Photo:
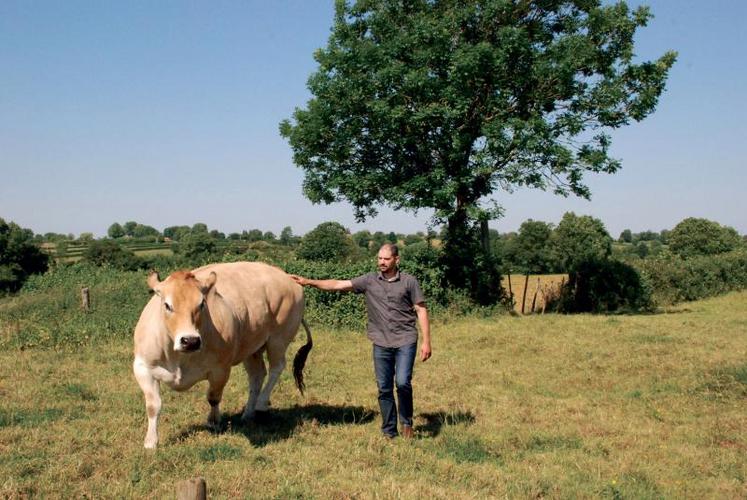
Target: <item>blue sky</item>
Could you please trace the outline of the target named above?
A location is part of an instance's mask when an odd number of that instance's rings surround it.
[[[309,98],[306,81],[315,68],[312,51],[327,44],[333,11],[333,1],[168,1],[150,2],[1,0],[0,15],[0,216],[38,232],[105,234],[110,223],[132,220],[159,228],[201,222],[225,232],[256,228],[277,233],[286,225],[301,235],[324,221],[336,220],[353,231],[364,229],[410,233],[426,229],[430,212],[415,214],[384,209],[378,217],[357,225],[347,204],[313,205],[301,194],[303,172],[292,164],[290,146],[278,135],[278,123]],[[644,121],[614,132],[612,154],[624,163],[618,174],[587,177],[593,201],[528,190],[494,194],[506,211],[505,217],[490,224],[501,232],[515,230],[528,218],[557,223],[567,210],[600,218],[614,237],[627,227],[635,231],[668,229],[687,216],[706,217],[747,233],[747,215],[745,160],[747,156],[747,96],[747,37],[742,25],[747,15],[747,3],[742,0],[649,0],[655,19],[636,36],[639,60],[655,58],[670,48],[680,53],[657,111]]]

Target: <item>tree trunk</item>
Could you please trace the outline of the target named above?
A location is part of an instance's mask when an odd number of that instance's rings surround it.
[[[470,233],[467,214],[464,209],[458,208],[447,221],[447,232],[444,244],[445,275],[448,282],[451,286],[458,289],[471,288],[471,275],[474,271],[474,261],[475,253],[473,237]]]
[[[483,252],[487,255],[491,255],[490,240],[490,236],[488,223],[488,219],[480,219],[480,233]]]
[[[477,303],[483,305],[490,305],[495,304],[503,297],[503,293],[500,279],[500,272],[496,263],[485,249],[489,247],[487,240],[481,240],[481,227],[475,219],[470,219],[466,204],[457,201],[457,208],[447,220],[446,235],[441,258],[445,279],[445,285],[452,289],[465,291]],[[483,227],[487,236],[487,223]]]

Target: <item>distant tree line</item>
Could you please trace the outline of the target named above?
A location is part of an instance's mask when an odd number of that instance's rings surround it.
[[[48,268],[51,249],[56,248],[56,255],[65,255],[66,248],[77,248],[79,258],[94,265],[105,265],[128,271],[151,268],[163,270],[194,267],[209,262],[241,259],[270,261],[276,263],[303,262],[324,264],[335,263],[357,269],[368,264],[383,242],[399,243],[410,267],[425,276],[432,295],[444,303],[455,297],[444,280],[444,269],[439,265],[444,232],[427,231],[410,234],[362,230],[353,233],[337,222],[324,222],[302,236],[295,235],[289,225],[277,237],[273,232],[254,229],[226,234],[203,223],[167,227],[162,232],[150,226],[133,221],[111,224],[106,238],[96,239],[91,232],[78,236],[50,233],[39,235],[0,219],[0,291],[16,292],[29,274],[43,272]],[[568,274],[566,300],[567,310],[613,310],[621,308],[641,308],[646,294],[637,269],[651,278],[657,269],[677,269],[685,266],[684,261],[700,258],[698,266],[705,266],[703,259],[745,249],[745,239],[733,229],[705,219],[687,218],[670,230],[634,232],[625,229],[615,241],[600,219],[568,211],[557,224],[532,220],[525,221],[516,232],[500,233],[494,229],[489,231],[488,249],[503,273],[531,275],[553,273]],[[688,290],[670,291],[671,297],[690,297],[698,294],[688,284]],[[668,280],[660,273],[651,279],[660,287]],[[647,264],[653,258],[668,264],[658,266]]]

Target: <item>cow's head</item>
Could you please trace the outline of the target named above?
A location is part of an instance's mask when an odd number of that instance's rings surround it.
[[[202,339],[200,333],[203,317],[206,313],[207,297],[217,278],[215,273],[211,273],[205,282],[201,282],[191,273],[187,271],[177,271],[161,282],[157,273],[153,272],[148,276],[147,284],[161,298],[161,314],[168,333],[173,342],[175,351],[186,352],[198,351],[202,345]]]

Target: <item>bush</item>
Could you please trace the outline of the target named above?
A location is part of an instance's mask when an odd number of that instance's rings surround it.
[[[424,294],[429,305],[437,305],[444,306],[448,305],[449,295],[444,285],[445,281],[445,274],[443,268],[439,265],[440,259],[440,252],[428,244],[428,242],[422,241],[404,247],[401,252],[401,269],[417,278]]]
[[[363,331],[366,324],[366,310],[363,296],[359,294],[322,291],[311,287],[306,287],[304,291],[306,300],[306,309],[305,316],[309,321],[333,328],[342,328]],[[332,279],[347,280],[374,271],[375,267],[371,261],[342,265],[338,263],[323,263],[298,260],[278,265],[290,274],[294,274],[313,279]]]
[[[197,265],[208,262],[212,260],[217,260],[217,245],[215,240],[206,232],[193,231],[187,234],[183,235],[178,243],[174,245],[174,252],[177,256],[182,258],[184,262],[193,265]]]
[[[140,259],[132,252],[123,248],[116,242],[112,240],[97,240],[91,242],[86,248],[83,253],[83,260],[94,265],[101,266],[108,265],[121,270],[129,271],[133,271],[144,268],[147,264],[145,260]]]
[[[48,269],[49,257],[38,246],[33,243],[33,231],[24,229],[12,222],[8,223],[0,217],[0,293],[18,291],[29,276],[33,274],[43,273]]]
[[[638,271],[630,265],[618,261],[602,259],[591,259],[582,262],[570,273],[569,280],[564,286],[559,299],[558,310],[567,313],[590,312],[596,313],[626,311],[639,311],[652,309],[653,305],[649,286],[641,277]]]
[[[635,264],[652,289],[654,301],[659,305],[667,305],[683,301],[690,301],[713,296],[735,290],[747,289],[747,250],[738,250],[732,252],[715,255],[684,258],[667,253],[655,258],[644,259]]]

